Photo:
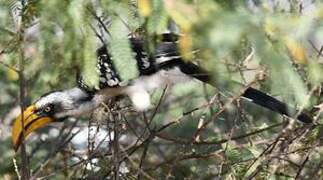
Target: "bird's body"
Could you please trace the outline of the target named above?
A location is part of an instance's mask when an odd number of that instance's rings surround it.
[[[99,74],[99,86],[96,88],[91,88],[80,78],[78,81],[78,86],[71,89],[49,93],[41,97],[31,106],[24,112],[24,127],[21,126],[21,116],[15,121],[13,132],[13,141],[16,148],[19,146],[23,128],[25,129],[26,135],[50,122],[71,117],[76,117],[91,112],[101,104],[111,97],[122,95],[129,96],[136,109],[141,111],[150,107],[150,97],[149,92],[155,89],[165,87],[165,85],[169,85],[187,81],[191,79],[196,79],[208,84],[213,85],[210,74],[202,68],[191,62],[183,61],[177,48],[177,42],[166,38],[162,41],[157,43],[155,53],[150,54],[144,49],[144,39],[131,37],[129,40],[133,53],[135,64],[137,64],[138,76],[133,79],[122,79],[106,46],[99,48],[97,52],[97,66]],[[270,96],[253,88],[249,88],[241,95],[254,103],[283,115],[293,117],[297,111],[289,106]],[[299,113],[296,118],[301,121],[307,123],[312,122],[312,118],[303,113]]]
[[[97,89],[90,88],[81,78],[78,82],[78,87],[87,92],[94,95],[95,105],[96,106],[108,98],[120,95],[125,95],[129,96],[137,110],[144,110],[148,108],[150,104],[150,97],[149,92],[157,88],[163,87],[166,85],[176,84],[176,83],[188,81],[191,77],[183,72],[183,66],[179,66],[184,63],[178,51],[176,42],[172,41],[164,41],[159,43],[156,48],[156,53],[151,56],[148,52],[144,50],[144,39],[131,37],[129,40],[133,53],[135,64],[137,64],[138,76],[133,79],[122,79],[120,75],[123,72],[118,72],[114,62],[105,45],[97,50],[97,66],[99,74],[99,85]],[[203,72],[201,71],[196,73],[199,74]]]

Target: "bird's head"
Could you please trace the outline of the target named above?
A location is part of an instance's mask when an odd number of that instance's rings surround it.
[[[61,121],[69,117],[74,117],[85,113],[87,109],[92,108],[93,104],[91,101],[92,98],[86,93],[79,89],[75,88],[74,89],[63,91],[57,91],[46,94],[42,96],[31,105],[25,109],[25,111],[17,117],[14,123],[12,131],[12,136],[13,144],[16,151],[19,148],[22,138],[26,138],[30,133],[38,129],[47,125],[52,122],[56,122]]]

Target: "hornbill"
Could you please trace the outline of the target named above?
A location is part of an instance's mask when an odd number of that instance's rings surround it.
[[[196,79],[205,83],[215,86],[208,72],[192,62],[184,61],[180,55],[177,46],[177,39],[169,38],[174,36],[165,33],[162,40],[156,46],[154,55],[149,55],[145,48],[144,39],[139,37],[130,37],[129,40],[137,66],[139,76],[131,80],[126,84],[122,83],[122,80],[115,67],[113,59],[106,46],[101,47],[97,51],[97,69],[99,73],[99,88],[90,88],[81,77],[78,81],[78,86],[67,90],[50,92],[42,96],[26,109],[23,114],[18,116],[14,123],[12,133],[13,147],[17,150],[21,142],[23,132],[24,130],[24,139],[32,132],[52,122],[60,121],[68,117],[77,117],[92,111],[109,98],[121,95],[128,95],[137,110],[146,110],[150,104],[150,98],[149,93],[150,91],[168,84],[173,84],[184,79]],[[256,89],[249,86],[241,96],[256,104],[285,116],[292,117],[297,116],[296,118],[305,123],[312,123],[312,118],[303,112],[295,114],[297,111],[286,104]],[[23,116],[23,128],[21,120]]]

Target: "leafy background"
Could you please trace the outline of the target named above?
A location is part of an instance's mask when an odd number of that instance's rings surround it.
[[[318,1],[306,0],[247,0],[243,1],[227,0],[130,0],[126,1],[100,0],[43,1],[37,0],[0,0],[0,140],[0,174],[3,179],[29,178],[58,179],[84,178],[91,179],[156,179],[252,179],[318,179],[322,177],[322,134],[321,115],[323,36],[323,4]],[[132,58],[127,36],[132,33],[146,35],[149,52],[154,52],[154,44],[159,34],[166,30],[171,22],[175,22],[179,27],[172,30],[180,33],[179,48],[185,60],[196,62],[210,71],[217,85],[216,89],[195,81],[162,88],[152,93],[153,104],[150,110],[144,113],[134,112],[128,99],[113,99],[90,116],[54,124],[33,134],[26,143],[26,154],[22,151],[14,152],[11,143],[11,127],[13,120],[20,111],[20,103],[27,105],[46,92],[75,86],[76,74],[82,74],[92,86],[96,86],[97,75],[95,71],[95,51],[102,42],[108,42],[112,55],[120,64],[120,70],[124,70],[125,79],[133,78],[136,74],[135,70],[121,63]],[[305,109],[314,117],[316,125],[306,126],[249,103],[239,97],[246,87],[237,85],[233,81],[258,88],[300,109]]]

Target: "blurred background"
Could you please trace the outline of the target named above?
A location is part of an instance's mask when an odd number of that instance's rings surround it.
[[[119,1],[107,0],[72,0],[68,1],[14,0],[0,0],[0,179],[156,179],[320,179],[323,175],[323,162],[321,105],[323,73],[323,5],[320,1],[308,0],[126,0]],[[76,85],[77,75],[83,75],[87,82],[96,85],[97,76],[95,72],[96,60],[96,49],[104,43],[114,44],[110,48],[114,56],[122,58],[131,56],[129,43],[126,39],[129,34],[145,35],[152,53],[157,35],[169,31],[180,34],[179,49],[185,60],[197,63],[211,72],[217,89],[197,81],[193,81],[159,89],[152,93],[152,107],[144,113],[134,111],[128,98],[113,99],[98,109],[90,116],[77,119],[72,118],[49,126],[32,134],[26,142],[26,156],[19,151],[15,153],[11,143],[11,129],[13,121],[20,111],[20,102],[28,105],[45,93],[55,90],[71,88]],[[245,86],[236,87],[234,81],[260,89],[297,108],[307,111],[315,120],[316,125],[307,126],[264,109],[239,98]],[[30,178],[25,172],[30,172]],[[22,161],[23,157],[29,161]]]

